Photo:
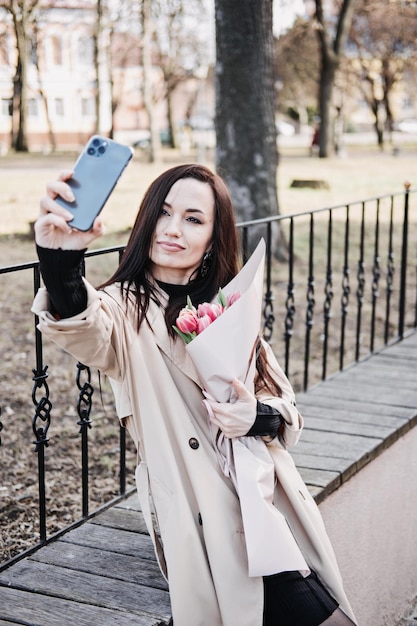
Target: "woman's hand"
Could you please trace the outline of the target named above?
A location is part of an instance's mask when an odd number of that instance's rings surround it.
[[[210,420],[219,428],[220,428],[226,437],[231,438],[244,436],[249,431],[256,419],[257,402],[255,396],[251,394],[244,384],[237,379],[233,379],[233,385],[234,393],[231,398],[236,397],[236,401],[221,403],[207,399],[204,402],[208,404],[211,409],[209,412]]]
[[[71,187],[65,182],[72,177],[73,172],[69,170],[62,171],[57,181],[47,184],[47,192],[40,202],[40,214],[35,224],[35,235],[36,243],[43,248],[56,249],[60,248],[66,250],[80,250],[85,248],[95,239],[101,236],[104,231],[101,219],[98,217],[89,231],[85,232],[70,228],[68,222],[74,217],[71,213],[54,200],[59,196],[67,201],[72,202],[74,198]]]

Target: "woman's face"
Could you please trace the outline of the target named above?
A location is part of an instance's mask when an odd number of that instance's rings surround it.
[[[213,235],[214,213],[214,194],[210,185],[192,178],[183,178],[173,184],[165,199],[154,233],[150,251],[151,271],[153,277],[161,281],[174,284],[186,284],[193,273],[200,265],[204,254],[210,249]]]

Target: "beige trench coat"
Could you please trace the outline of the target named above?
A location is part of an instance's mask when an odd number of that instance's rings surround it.
[[[151,506],[156,513],[158,529],[148,526],[162,571],[168,580],[175,626],[261,626],[263,619],[263,585],[261,576],[250,578],[247,573],[247,557],[238,497],[230,480],[221,473],[211,442],[200,382],[182,342],[172,340],[167,333],[162,308],[151,302],[147,317],[149,324],[142,324],[140,332],[136,331],[133,304],[127,313],[117,285],[98,292],[87,283],[88,307],[82,314],[57,322],[49,312],[49,300],[45,288],[38,292],[32,309],[40,318],[40,330],[81,362],[98,368],[113,380],[117,408],[138,448],[137,484],[141,503],[149,524]],[[284,513],[307,562],[316,572],[346,613],[354,618],[345,594],[337,564],[318,509],[297,471],[287,449],[298,441],[303,422],[294,405],[294,393],[269,349],[269,358],[283,391],[283,398],[260,397],[259,399],[276,407],[285,418],[285,429],[282,437],[267,445],[276,467],[277,482],[275,502]]]

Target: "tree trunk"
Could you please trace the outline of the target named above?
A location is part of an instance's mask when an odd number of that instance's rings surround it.
[[[100,66],[100,49],[102,26],[102,0],[97,0],[96,11],[96,20],[93,37],[94,45],[94,61],[95,83],[95,133],[99,135],[101,127],[101,101]]]
[[[27,133],[27,62],[28,58],[27,51],[27,43],[24,19],[19,20],[13,15],[15,29],[18,57],[14,82],[13,105],[12,130],[12,147],[18,152],[28,152]]]
[[[333,17],[330,24],[324,18],[324,0],[315,0],[317,28],[316,30],[320,47],[321,61],[321,73],[319,87],[319,104],[320,122],[319,145],[319,157],[324,158],[329,156],[329,149],[331,144],[332,120],[331,110],[334,79],[344,51],[344,47],[352,20],[354,0],[342,0],[337,18]]]
[[[173,149],[176,148],[175,131],[173,120],[172,109],[172,89],[168,87],[166,95],[167,114],[168,136],[169,134],[168,143],[169,147]]]
[[[225,180],[231,192],[238,220],[243,221],[277,215],[279,211],[277,193],[277,170],[278,158],[275,119],[275,93],[273,65],[272,0],[254,3],[250,0],[215,0],[216,28],[216,134],[217,138],[216,157],[217,170]],[[285,255],[276,232],[273,245],[276,256]],[[259,232],[254,236],[259,240]]]
[[[54,132],[49,111],[48,100],[42,85],[42,75],[41,68],[39,62],[39,31],[36,23],[34,26],[34,40],[36,47],[35,58],[35,62],[38,84],[38,90],[42,100],[44,106],[45,114],[48,130],[48,136],[51,149],[52,152],[55,152],[56,148],[56,141]]]
[[[144,106],[147,113],[151,140],[148,155],[149,162],[155,162],[160,160],[160,139],[156,124],[155,116],[153,114],[152,66],[152,33],[153,29],[151,15],[151,0],[143,0],[142,11],[142,20],[143,42],[142,54],[143,64],[143,94]]]
[[[324,158],[328,156],[333,139],[332,134],[332,120],[331,109],[333,88],[335,76],[338,64],[335,59],[325,53],[322,53],[319,89],[320,132],[319,135],[319,157]]]

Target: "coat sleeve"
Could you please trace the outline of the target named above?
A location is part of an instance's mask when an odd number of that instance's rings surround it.
[[[39,318],[39,330],[67,352],[86,365],[96,367],[105,374],[117,381],[122,381],[124,374],[123,350],[124,340],[124,324],[122,307],[115,300],[104,292],[97,291],[85,280],[87,292],[87,308],[79,314],[69,318],[58,320],[51,314],[49,296],[45,288],[39,289],[32,306],[32,310]]]
[[[269,344],[264,341],[262,341],[266,351],[268,366],[270,373],[279,385],[282,391],[281,397],[271,395],[268,390],[263,390],[257,394],[257,399],[261,402],[269,405],[278,410],[283,419],[283,424],[278,433],[278,441],[286,450],[295,446],[299,439],[303,428],[303,418],[299,413],[296,404],[295,394],[289,381],[279,364]]]

